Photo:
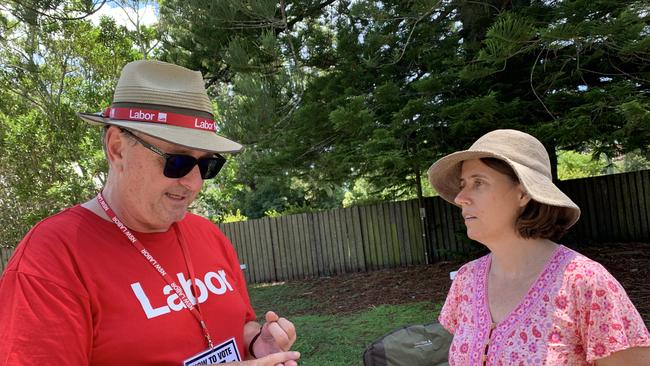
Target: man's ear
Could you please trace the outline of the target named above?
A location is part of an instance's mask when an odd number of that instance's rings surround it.
[[[109,126],[104,136],[105,140],[105,145],[107,157],[110,167],[119,171],[123,169],[123,150],[127,143],[126,138],[118,126]]]

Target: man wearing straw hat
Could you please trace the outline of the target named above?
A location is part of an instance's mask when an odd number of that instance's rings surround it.
[[[236,254],[227,238],[209,221],[186,211],[206,180],[216,176],[226,160],[220,153],[235,153],[242,146],[219,135],[201,74],[175,65],[156,61],[136,61],[125,65],[117,84],[112,105],[103,113],[78,115],[89,123],[103,125],[103,145],[109,164],[107,183],[97,197],[52,216],[37,224],[19,244],[0,282],[0,365],[200,365],[222,363],[245,365],[297,365],[298,352],[288,352],[297,337],[293,323],[268,311],[264,326],[256,322]]]

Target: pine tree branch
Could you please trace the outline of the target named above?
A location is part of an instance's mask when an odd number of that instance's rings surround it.
[[[105,4],[107,0],[102,0],[101,3],[93,3],[93,7],[87,12],[83,15],[76,17],[72,17],[52,15],[38,9],[32,4],[28,4],[23,0],[8,0],[16,4],[32,11],[38,14],[53,20],[64,21],[68,21],[81,20],[86,18],[92,15],[101,9]]]
[[[312,8],[307,9],[303,13],[299,14],[294,18],[290,21],[286,22],[284,29],[277,29],[275,34],[278,34],[285,30],[289,31],[293,29],[293,26],[307,17],[317,14],[321,10],[337,1],[338,0],[327,0],[323,2]]]
[[[426,16],[430,15],[440,4],[441,3],[440,1],[437,3],[428,11],[422,14],[414,23],[409,34],[400,54],[400,56],[391,63],[387,64],[387,66],[394,65],[400,61],[404,55],[407,48],[410,42],[412,36],[419,22],[423,20]]]
[[[533,81],[533,77],[535,69],[536,66],[541,56],[545,49],[545,47],[543,47],[538,54],[533,65],[531,69],[530,76],[530,86],[533,93],[537,99],[542,105],[546,111],[552,118],[555,122],[557,119],[549,109],[537,93],[534,86]]]

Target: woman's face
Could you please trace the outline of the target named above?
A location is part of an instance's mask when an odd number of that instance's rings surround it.
[[[484,244],[509,236],[518,235],[515,226],[516,221],[523,209],[530,199],[519,183],[514,182],[511,178],[489,167],[478,159],[463,161],[460,179],[460,191],[455,198],[455,203],[461,207],[468,237]]]

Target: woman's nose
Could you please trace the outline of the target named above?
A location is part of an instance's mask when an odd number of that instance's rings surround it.
[[[469,201],[466,194],[464,189],[461,189],[455,197],[454,200],[455,204],[460,206],[462,205],[465,205],[469,203]]]

